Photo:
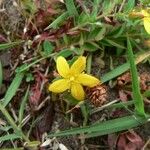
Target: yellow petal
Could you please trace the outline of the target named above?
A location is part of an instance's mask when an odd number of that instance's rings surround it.
[[[56,63],[58,72],[61,76],[65,78],[65,76],[66,78],[69,72],[69,66],[65,58],[61,56],[60,55],[57,59]]]
[[[148,17],[144,17],[143,22],[144,20],[144,27],[148,34],[150,34],[150,16]]]
[[[90,75],[86,74],[83,74],[83,73],[79,75],[76,80],[80,83],[85,86],[92,87],[93,87],[100,83],[100,80]]]
[[[68,89],[70,88],[70,84],[68,80],[66,79],[60,79],[56,81],[55,81],[51,84],[50,84],[48,89],[50,90],[48,91],[51,91],[55,93],[59,93],[63,92]]]
[[[82,86],[80,84],[76,83],[72,83],[71,88],[71,92],[72,96],[78,100],[84,100],[85,94],[85,93]]]
[[[146,10],[143,10],[141,11],[144,17],[149,17],[150,15]]]
[[[70,69],[71,71],[71,73],[72,75],[79,74],[85,70],[86,64],[86,57],[82,56],[80,56],[73,64]]]

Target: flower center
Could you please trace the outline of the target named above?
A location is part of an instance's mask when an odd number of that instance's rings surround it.
[[[75,79],[76,78],[72,76],[71,78],[70,76],[70,81],[74,81]]]

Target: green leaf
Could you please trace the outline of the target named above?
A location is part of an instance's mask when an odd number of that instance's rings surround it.
[[[15,72],[18,73],[22,72],[22,70],[28,70],[26,68],[28,67],[28,63],[27,65],[26,63],[16,68]]]
[[[45,30],[52,28],[56,29],[59,25],[60,24],[63,22],[65,21],[63,20],[65,20],[69,17],[69,13],[67,12],[65,12],[56,19],[47,27],[46,26]]]
[[[26,76],[26,82],[30,82],[34,80],[34,77],[32,73],[27,73]]]
[[[3,76],[2,65],[0,60],[0,88],[2,86]]]
[[[3,106],[6,107],[16,93],[21,83],[24,76],[24,73],[17,73],[11,84],[8,89],[3,99]]]
[[[24,150],[24,147],[19,147],[21,148],[4,148],[0,149],[1,150]]]
[[[13,126],[0,126],[0,130],[7,132],[8,131],[13,128],[11,127]]]
[[[93,5],[91,16],[95,16],[93,17],[96,18],[98,14],[99,10],[99,5],[102,0],[94,0]]]
[[[127,27],[126,28],[126,24],[122,24],[116,31],[116,33],[112,35],[114,38],[118,38],[123,35]]]
[[[130,64],[131,74],[132,80],[132,84],[133,98],[135,102],[135,107],[136,111],[139,115],[146,116],[144,109],[144,105],[142,96],[140,92],[140,83],[139,83],[137,70],[134,59],[134,55],[133,53],[131,44],[129,38],[127,40],[128,57]]]
[[[34,3],[37,3],[33,0],[21,0],[22,7],[29,13],[31,13],[31,15],[35,13],[36,13],[37,9],[37,5]]]
[[[88,14],[84,12],[83,12],[78,16],[77,20],[77,24],[80,26],[85,24],[88,23],[90,19]]]
[[[65,0],[65,2],[68,12],[70,16],[78,16],[78,12],[74,3],[74,0]]]
[[[65,50],[61,50],[56,56],[56,57],[61,56],[65,57],[66,58],[72,55],[73,53],[74,52],[68,49],[63,49]]]
[[[103,14],[108,14],[112,12],[115,6],[118,2],[115,0],[110,1],[112,0],[105,0],[104,2],[103,0],[102,10]]]
[[[83,136],[88,138],[90,137],[94,137],[109,134],[121,131],[130,129],[138,126],[143,124],[147,122],[150,117],[150,116],[147,116],[147,118],[138,116],[127,116],[125,117],[119,118],[107,121],[102,122],[88,126],[85,127],[75,128],[68,130],[61,131],[56,133],[52,133],[48,135],[48,137],[52,137],[67,136],[79,134],[86,134]]]
[[[44,53],[46,56],[52,53],[54,49],[53,45],[48,41],[46,39],[43,44],[44,52]]]
[[[117,67],[111,71],[107,73],[103,76],[102,75],[101,80],[103,83],[108,81],[118,76],[127,71],[130,67],[130,65],[128,61],[127,63],[125,63]],[[137,54],[136,58],[135,62],[136,61],[135,63],[137,64],[144,60],[145,59],[149,57],[150,57],[150,51],[148,51],[143,53]]]
[[[141,3],[145,5],[148,4],[149,4],[149,0],[140,0]]]
[[[102,27],[102,29],[98,32],[97,33],[96,37],[95,35],[95,40],[98,41],[102,40],[104,38],[106,31],[106,27]]]
[[[134,9],[135,4],[135,0],[128,0],[128,1],[125,6],[124,8],[124,12],[127,13],[128,13]]]
[[[29,91],[29,85],[26,91],[25,95],[22,100],[19,111],[19,124],[20,126],[23,119],[24,113],[26,103],[28,99]]]
[[[144,92],[143,95],[145,97],[150,98],[150,90],[148,90]]]
[[[99,41],[103,39],[105,35],[106,31],[106,27],[102,26],[104,27],[99,28],[95,28],[93,31],[92,30],[88,36],[88,40],[91,40],[89,39],[93,40],[93,39],[97,41]]]
[[[79,101],[75,99],[72,95],[67,92],[64,94],[65,101],[71,106],[74,106],[78,104],[79,102]]]
[[[103,40],[105,41],[111,45],[115,47],[116,47],[123,49],[127,49],[125,47],[115,41],[108,39]]]
[[[6,141],[13,140],[21,138],[21,137],[16,134],[8,134],[10,135],[5,135],[0,137],[0,141],[2,142]]]
[[[93,42],[88,42],[84,43],[85,44],[81,47],[86,51],[93,52],[99,49],[101,49],[98,44],[97,44]]]
[[[8,43],[0,44],[0,52],[2,50],[6,50],[10,48],[20,44],[24,42],[25,41],[16,41],[18,42],[14,42]]]

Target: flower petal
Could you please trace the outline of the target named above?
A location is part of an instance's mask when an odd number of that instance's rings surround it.
[[[56,81],[55,81],[51,84],[50,84],[48,89],[50,90],[48,91],[51,91],[55,93],[59,93],[63,92],[68,89],[70,88],[70,84],[68,80],[66,79],[60,79]]]
[[[78,74],[82,72],[83,72],[86,66],[86,57],[82,56],[80,56],[72,65],[70,69],[71,70],[71,74],[76,75],[74,74]]]
[[[144,17],[149,17],[150,15],[146,10],[143,10],[141,11]]]
[[[84,100],[85,94],[85,93],[82,86],[80,84],[76,83],[72,83],[71,88],[71,92],[72,96],[78,100]]]
[[[69,72],[69,66],[65,58],[61,56],[60,55],[57,59],[56,63],[58,72],[62,77],[67,77],[67,76]]]
[[[144,27],[148,34],[150,34],[150,16],[148,17],[144,17],[143,21],[144,23]]]
[[[100,80],[90,75],[82,73],[82,74],[79,75],[76,80],[80,83],[85,86],[92,87],[93,87],[100,83]]]

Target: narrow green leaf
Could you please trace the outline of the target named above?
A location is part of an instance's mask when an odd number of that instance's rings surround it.
[[[132,80],[132,84],[133,98],[135,102],[135,106],[136,112],[140,115],[144,116],[146,115],[144,109],[144,105],[142,96],[140,92],[140,83],[139,83],[137,70],[134,59],[134,55],[133,53],[131,44],[129,38],[127,40],[128,57],[130,64],[131,74]]]
[[[112,12],[114,8],[117,3],[117,0],[109,1],[111,0],[105,0],[104,2],[103,0],[102,10],[103,14],[108,14]]]
[[[74,0],[65,0],[65,2],[68,12],[70,16],[78,16],[78,12],[74,3]]]
[[[93,5],[93,6],[92,10],[93,8],[91,16],[95,16],[93,17],[96,18],[98,14],[99,9],[99,5],[102,0],[94,0]]]
[[[99,41],[104,38],[106,31],[106,27],[102,27],[102,29],[98,32],[97,33],[96,37],[95,35],[95,40],[98,41]]]
[[[80,26],[84,25],[89,22],[90,18],[89,19],[89,14],[88,14],[84,12],[82,12],[77,18],[77,22],[78,26]]]
[[[108,81],[120,75],[128,70],[130,66],[128,62],[126,63],[125,63],[117,67],[111,71],[105,74],[103,74],[105,75],[101,77],[101,80],[103,83]]]
[[[147,5],[145,4],[149,4],[149,0],[139,0],[142,4]]]
[[[28,138],[17,125],[14,120],[9,113],[0,100],[0,110],[2,114],[3,114],[5,118],[14,130],[14,132],[27,142],[29,142],[29,139]]]
[[[12,126],[0,126],[0,130],[7,132],[8,130],[12,129]]]
[[[24,150],[24,147],[19,147],[21,148],[4,148],[0,149],[1,150]]]
[[[127,63],[125,63],[117,67],[111,71],[107,73],[103,76],[102,75],[101,80],[103,83],[108,81],[118,76],[127,71],[130,67],[130,65],[128,61]],[[135,63],[137,64],[144,60],[145,59],[149,57],[150,57],[150,51],[148,51],[143,53],[137,54],[136,60],[135,58]]]
[[[148,90],[144,92],[143,95],[145,97],[150,98],[150,90]]]
[[[10,135],[5,135],[0,137],[0,141],[2,142],[10,140],[13,140],[21,138],[21,137],[16,134],[8,134]]]
[[[88,36],[88,40],[94,40],[99,41],[103,39],[105,35],[106,31],[106,27],[105,26],[101,26],[103,27],[96,28],[91,31]]]
[[[111,35],[115,38],[119,38],[122,34],[123,35],[127,27],[126,28],[126,24],[122,24],[118,29],[115,34]]]
[[[73,53],[74,52],[68,49],[63,49],[65,50],[61,50],[56,56],[56,57],[61,56],[66,57],[64,58],[71,56]]]
[[[47,27],[44,29],[47,30],[51,28],[52,28],[56,29],[60,23],[61,24],[63,22],[65,22],[63,21],[69,17],[69,13],[67,12],[65,12],[56,19]]]
[[[125,117],[119,118],[103,122],[102,122],[88,126],[79,128],[75,128],[68,130],[61,131],[57,133],[52,133],[48,135],[48,137],[52,137],[67,136],[79,134],[83,134],[84,133],[86,138],[91,137],[103,135],[109,134],[117,132],[124,130],[127,130],[136,127],[145,123],[150,119],[150,116],[147,116],[147,118],[138,116],[127,116]]]
[[[82,48],[87,51],[92,52],[96,51],[97,49],[101,49],[98,44],[97,44],[94,42],[86,42],[86,44],[85,42],[83,46],[82,44]]]
[[[20,85],[24,76],[24,73],[17,73],[11,84],[8,89],[3,99],[3,106],[6,107],[16,93],[18,88],[19,88]]]
[[[1,60],[0,62],[0,87],[2,86],[3,76],[2,67]]]
[[[113,46],[123,49],[125,49],[125,47],[115,41],[109,39],[105,39],[106,42]]]
[[[0,44],[0,51],[3,50],[5,50],[20,44],[24,42],[25,41],[16,41],[18,42],[14,42],[8,43]]]
[[[29,89],[29,85],[26,91],[25,96],[23,97],[19,111],[19,124],[20,126],[23,119],[24,112],[26,103],[28,99]]]
[[[125,6],[124,8],[124,12],[127,13],[128,13],[134,9],[135,4],[135,0],[128,0],[128,1]]]
[[[54,49],[53,45],[48,41],[46,39],[43,44],[44,52],[44,53],[46,56],[52,53]]]
[[[34,13],[36,13],[38,9],[36,4],[34,3],[37,3],[33,0],[21,0],[22,7],[26,12],[27,13],[31,14],[29,15],[34,15]]]

